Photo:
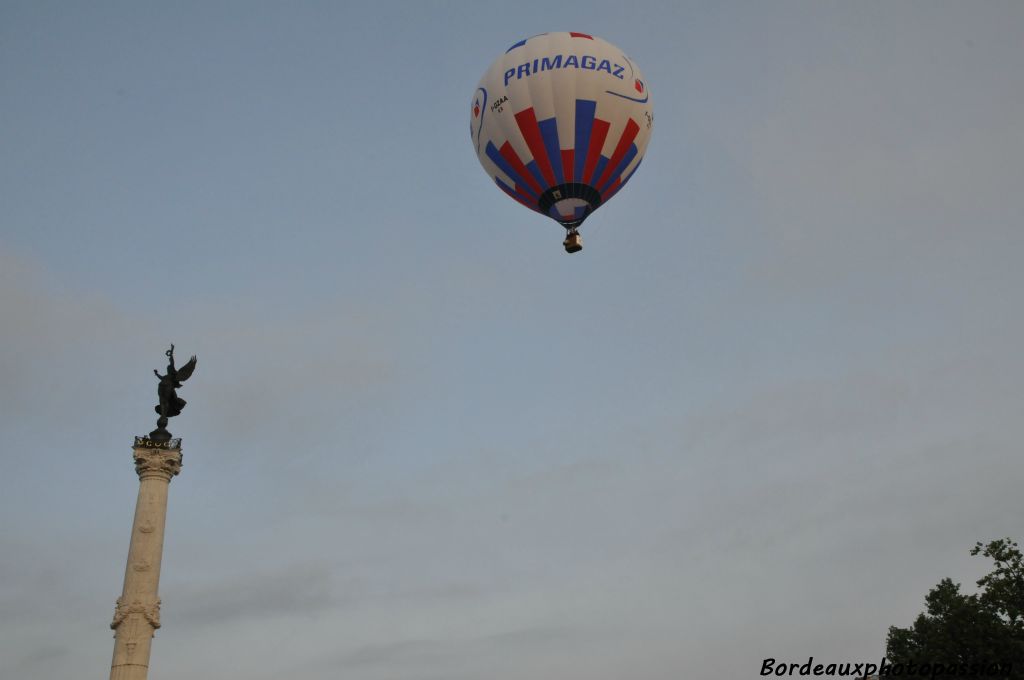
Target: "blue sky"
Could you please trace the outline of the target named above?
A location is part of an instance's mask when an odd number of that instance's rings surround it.
[[[121,584],[137,484],[129,453],[132,436],[152,430],[155,378],[168,342],[200,361],[171,430],[184,438],[185,469],[172,483],[161,592],[164,624],[154,643],[151,678],[296,678],[648,680],[753,676],[764,658],[858,660],[880,658],[888,625],[907,625],[922,608],[925,591],[946,575],[970,585],[986,566],[966,553],[975,541],[1021,534],[1022,231],[1024,168],[1024,8],[1018,3],[360,3],[0,3],[0,12],[0,503],[0,675],[32,680],[105,672],[112,647],[108,625]],[[468,139],[468,103],[481,73],[513,41],[547,30],[582,30],[614,42],[643,67],[657,117],[644,165],[624,190],[586,222],[582,255],[562,252],[560,227],[503,197],[479,167]]]

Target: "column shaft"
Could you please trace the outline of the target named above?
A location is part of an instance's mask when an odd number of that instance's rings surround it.
[[[147,440],[137,441],[133,453],[140,482],[122,593],[117,602],[112,627],[115,632],[115,642],[111,669],[110,680],[147,680],[151,643],[155,629],[160,627],[158,589],[162,555],[169,482],[180,470],[182,457],[179,445],[174,447],[155,445]]]

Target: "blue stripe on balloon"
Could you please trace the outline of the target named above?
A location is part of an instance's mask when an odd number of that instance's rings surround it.
[[[536,207],[532,205],[522,196],[520,192],[516,192],[515,189],[510,187],[497,176],[494,179],[497,185],[505,191],[511,197],[521,202],[528,207],[533,210],[540,212]]]
[[[524,190],[536,198],[538,197],[536,193],[519,173],[503,158],[498,150],[491,141],[488,141],[486,152],[487,156],[510,178],[518,185],[522,186]]]
[[[638,149],[635,144],[632,144],[627,152],[611,174],[605,184],[597,190],[602,194],[621,174],[638,153]]]
[[[643,159],[641,158],[627,176],[623,178],[620,184],[620,187],[626,184],[640,166]]]
[[[601,178],[603,171],[609,160],[606,156],[601,155],[596,165],[592,178],[595,180]]]
[[[549,118],[538,123],[542,137],[557,184],[565,184],[562,164],[562,160],[557,128],[557,123],[555,118]]]
[[[496,176],[494,179],[497,184],[502,188],[510,193],[515,194],[514,188],[510,187],[498,177]]]
[[[578,99],[576,103],[575,138],[574,163],[574,181],[581,182],[590,139],[593,122],[596,112],[596,101]]]
[[[608,200],[618,192],[631,178],[639,167],[642,162],[642,158],[641,158],[627,176],[623,178],[618,186],[607,196],[603,196],[601,200]]]
[[[541,188],[546,190],[548,188],[548,184],[540,172],[535,160],[532,160],[528,163],[524,165],[531,173]]]
[[[512,45],[506,52],[506,54],[514,49],[515,49],[524,45],[527,41],[527,39],[524,39]]]

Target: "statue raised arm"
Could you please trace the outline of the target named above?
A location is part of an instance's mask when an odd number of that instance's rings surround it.
[[[161,375],[154,369],[154,375],[159,379],[158,390],[159,404],[155,406],[155,410],[159,417],[157,423],[157,429],[150,433],[149,438],[154,441],[167,442],[172,437],[166,428],[170,417],[179,415],[187,402],[176,395],[176,390],[191,376],[195,369],[197,361],[195,354],[182,368],[175,368],[174,357],[174,347],[172,343],[170,349],[164,353],[168,358],[168,364],[165,375]]]

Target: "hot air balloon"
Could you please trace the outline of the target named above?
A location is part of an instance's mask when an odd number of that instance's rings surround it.
[[[516,201],[560,223],[568,231],[563,245],[570,254],[583,249],[578,229],[586,218],[624,187],[639,166],[647,146],[653,126],[652,104],[648,87],[637,65],[615,46],[599,38],[579,32],[544,33],[515,43],[486,70],[473,96],[471,107],[471,137],[481,164],[500,189]]]

